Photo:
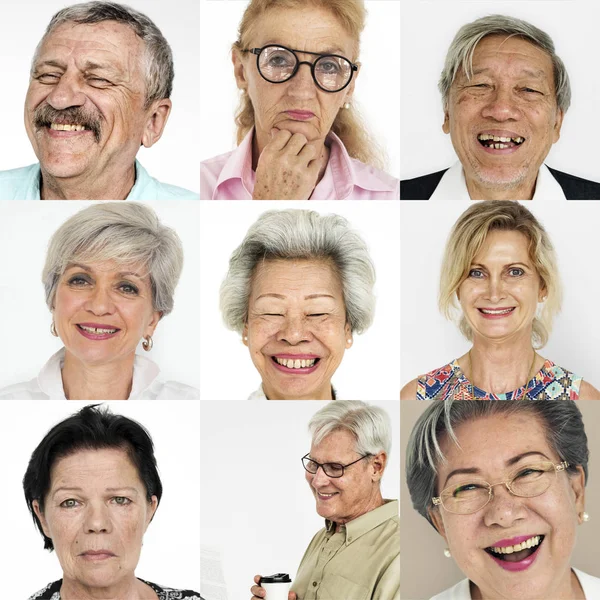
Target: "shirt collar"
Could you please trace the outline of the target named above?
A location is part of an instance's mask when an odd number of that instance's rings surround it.
[[[398,518],[399,514],[398,509],[398,500],[384,500],[384,504],[377,508],[366,513],[342,526],[342,531],[345,531],[346,541],[344,542],[348,545],[385,522],[393,518]],[[331,533],[335,532],[336,523],[326,518],[325,523],[327,531]]]
[[[62,400],[66,399],[62,381],[62,368],[64,364],[65,348],[63,347],[51,357],[41,370],[37,378],[37,382],[40,389],[53,400]],[[134,362],[132,388],[129,397],[130,400],[140,399],[142,395],[152,384],[160,372],[158,365],[146,357],[136,354]]]
[[[462,164],[458,161],[449,169],[444,174],[438,185],[429,200],[470,200],[463,169]],[[534,195],[532,200],[540,200],[546,202],[553,200],[562,200],[566,199],[563,191],[559,183],[552,175],[546,165],[542,165],[539,170]]]
[[[330,131],[326,139],[326,144],[330,149],[330,157],[323,177],[314,190],[311,199],[325,199],[329,198],[346,199],[351,195],[355,186],[366,190],[377,191],[394,192],[394,186],[383,181],[377,174],[377,170],[358,162],[361,173],[357,174],[353,160],[348,153],[341,139],[334,133]],[[252,148],[254,127],[246,135],[238,147],[231,153],[219,175],[213,196],[220,185],[231,179],[240,179],[247,192],[251,197],[255,182],[255,173],[252,169]]]

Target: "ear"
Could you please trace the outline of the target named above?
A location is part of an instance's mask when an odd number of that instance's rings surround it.
[[[439,534],[447,541],[444,524],[440,512],[439,508],[434,506],[428,508],[428,513],[434,525]]]
[[[248,86],[248,82],[245,69],[246,69],[242,56],[241,52],[235,47],[232,52],[232,62],[234,66],[234,74],[237,86],[241,90],[247,90]]]
[[[347,322],[344,329],[345,341],[345,348],[348,349],[352,346],[353,342],[353,340],[352,331],[350,326]]]
[[[155,329],[163,315],[163,313],[159,311],[153,311],[152,316],[150,321],[146,327],[146,335],[153,336]]]
[[[157,496],[153,495],[149,503],[148,509],[148,513],[146,517],[146,521],[145,532],[153,518],[158,506],[158,501]]]
[[[553,130],[553,143],[556,143],[560,137],[560,133],[564,116],[564,113],[562,109],[557,109],[557,113],[555,123]]]
[[[381,452],[373,457],[371,461],[371,465],[373,470],[372,481],[376,482],[381,480],[387,463],[387,455],[385,452]]]
[[[569,474],[569,482],[574,494],[575,506],[578,517],[579,523],[582,523],[581,515],[585,509],[585,474],[582,466],[577,466],[577,474]]]
[[[538,298],[538,302],[544,302],[547,298],[547,291],[546,287],[542,282],[542,284],[539,291]]]
[[[146,124],[142,138],[142,143],[144,147],[149,148],[157,142],[161,137],[171,111],[172,103],[170,99],[165,98],[160,100],[155,101],[149,109]]]
[[[242,333],[242,341],[245,346],[248,346],[248,339],[247,341],[248,335],[248,326],[247,322],[244,326]]]
[[[38,500],[33,500],[32,504],[34,511],[40,522],[45,535],[49,538],[51,537],[48,525],[43,513],[41,510]]]
[[[450,132],[449,118],[449,114],[447,110],[446,110],[444,114],[444,119],[442,127],[443,132],[447,134],[451,133]]]

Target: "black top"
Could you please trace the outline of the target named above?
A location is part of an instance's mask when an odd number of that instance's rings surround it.
[[[179,590],[162,587],[150,582],[141,579],[139,580],[151,587],[156,593],[160,600],[203,600],[198,592],[187,590]],[[30,597],[29,600],[61,600],[60,591],[62,584],[62,579],[50,584]]]
[[[548,167],[549,171],[559,184],[568,200],[578,200],[591,199],[600,200],[600,183],[574,176]],[[428,200],[436,189],[443,175],[448,169],[415,178],[401,181],[401,185],[400,198],[406,200]]]

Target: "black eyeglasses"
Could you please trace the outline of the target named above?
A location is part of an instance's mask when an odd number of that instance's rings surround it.
[[[304,469],[311,474],[316,474],[320,466],[327,476],[333,478],[343,477],[345,468],[346,468],[354,464],[367,457],[373,456],[369,454],[362,456],[358,459],[346,465],[343,465],[339,463],[319,463],[308,457],[310,453],[308,453],[301,459]]]
[[[243,52],[249,52],[257,55],[257,67],[260,74],[265,80],[271,83],[283,83],[289,80],[298,72],[300,65],[305,64],[311,66],[311,73],[317,87],[326,92],[333,93],[343,90],[351,81],[354,72],[358,70],[358,66],[352,63],[346,58],[340,55],[332,54],[324,54],[290,49],[280,45],[270,44],[261,48],[244,49]],[[314,62],[300,61],[296,52],[320,57]]]

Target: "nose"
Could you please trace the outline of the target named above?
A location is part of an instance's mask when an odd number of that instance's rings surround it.
[[[317,88],[312,76],[312,67],[310,63],[303,61],[299,63],[297,72],[288,82],[288,95],[296,98],[305,99],[313,98],[316,94]]]
[[[312,485],[317,489],[322,488],[329,484],[330,478],[326,474],[323,469],[323,467],[319,466],[316,473],[312,477]]]
[[[312,336],[305,318],[301,313],[296,315],[286,315],[277,336],[278,341],[285,341],[292,345],[296,345],[302,342],[311,340]]]
[[[84,106],[86,97],[82,90],[81,83],[75,74],[65,72],[60,78],[59,82],[53,86],[52,90],[45,101],[56,110],[61,110],[75,106]]]
[[[111,530],[111,522],[108,513],[108,508],[102,503],[98,504],[90,503],[87,507],[85,515],[84,526],[85,533],[109,533]]]
[[[488,280],[488,285],[487,289],[486,298],[493,302],[498,302],[505,297],[503,279],[499,276],[490,276]]]
[[[493,92],[482,110],[482,116],[489,119],[500,122],[518,120],[521,116],[521,111],[513,94],[513,90],[505,86],[499,86]]]
[[[97,284],[90,292],[84,307],[88,311],[97,316],[100,316],[113,313],[115,309],[113,300],[112,300],[109,288]]]
[[[487,526],[495,525],[499,525],[503,527],[509,527],[519,520],[525,517],[524,513],[525,509],[523,503],[523,499],[513,495],[508,490],[504,484],[497,484],[493,489],[493,494],[491,499],[484,509],[484,521]]]

